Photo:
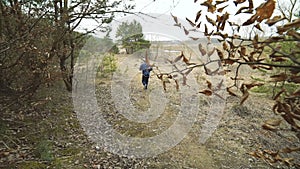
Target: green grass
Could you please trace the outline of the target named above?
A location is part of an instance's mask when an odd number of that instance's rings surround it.
[[[281,88],[285,88],[287,92],[288,93],[292,93],[296,91],[298,88],[299,90],[300,85],[299,84],[289,83],[285,83],[282,87],[282,84],[277,84],[277,86],[276,87],[274,83],[267,83],[267,84],[260,86],[255,87],[251,89],[252,92],[257,93],[263,93],[269,95],[271,94],[280,92],[283,89]]]
[[[43,169],[47,168],[47,165],[43,163],[36,161],[25,161],[27,162],[23,162],[17,166],[19,167],[17,168],[28,169]]]
[[[253,87],[255,88],[251,89],[252,92],[259,93],[263,93],[267,94],[272,93],[273,87],[269,85],[262,85],[264,86]]]
[[[52,142],[51,142],[48,140],[40,140],[40,141],[37,145],[35,150],[34,151],[35,156],[42,160],[42,161],[46,161],[51,162],[54,158],[53,150],[53,146]]]

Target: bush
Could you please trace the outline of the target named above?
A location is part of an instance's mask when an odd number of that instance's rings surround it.
[[[98,74],[99,72],[101,77],[108,77],[108,75],[112,75],[112,73],[116,71],[117,67],[116,63],[116,59],[114,55],[115,54],[106,54],[103,59],[102,62],[99,67],[98,72]]]

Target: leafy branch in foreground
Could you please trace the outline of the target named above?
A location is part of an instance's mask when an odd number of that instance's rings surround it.
[[[224,75],[229,76],[232,81],[232,85],[226,88],[229,95],[236,96],[242,94],[240,104],[244,104],[247,99],[251,88],[272,83],[281,84],[281,90],[273,94],[274,105],[273,112],[278,115],[291,126],[291,130],[296,133],[300,132],[300,90],[299,86],[300,82],[300,35],[299,31],[300,25],[300,18],[292,15],[298,10],[295,6],[299,5],[296,0],[288,1],[291,3],[290,8],[283,9],[282,3],[279,3],[279,15],[276,15],[276,0],[267,0],[255,9],[252,0],[239,1],[217,0],[208,0],[200,4],[201,8],[196,14],[195,19],[187,18],[186,19],[192,28],[190,29],[181,26],[176,16],[172,15],[175,22],[175,26],[182,28],[185,34],[189,36],[189,31],[195,29],[202,33],[208,39],[208,43],[204,45],[200,43],[198,46],[202,58],[207,58],[208,62],[204,64],[197,64],[192,66],[190,70],[196,67],[203,67],[205,72],[208,76],[217,75]],[[240,72],[243,65],[247,66],[254,71],[258,70],[267,72],[270,75],[264,83],[257,81],[247,82]],[[299,166],[299,164],[294,164],[291,159],[287,159],[279,158],[278,152],[271,154],[274,163],[280,161],[288,165],[292,165]],[[279,123],[270,123],[270,121],[262,125],[265,130],[277,131]],[[218,39],[221,44],[209,49],[204,47],[211,44],[211,39]],[[201,91],[200,93],[210,96],[214,93],[209,82],[208,89]],[[213,62],[219,64],[213,71],[207,66]],[[246,19],[240,23],[236,23],[236,16],[242,16]],[[269,152],[261,152],[259,157],[264,159]],[[291,90],[287,90],[287,84],[294,84],[295,87]],[[197,42],[201,36],[197,37],[190,37],[193,41]],[[170,61],[171,64],[183,58],[177,57],[174,61]],[[176,70],[184,77],[186,77],[182,70]],[[218,59],[214,59],[214,54],[218,54]],[[245,27],[248,32],[242,32]],[[233,70],[233,74],[227,74]],[[294,151],[300,151],[297,147]],[[235,87],[239,92],[233,90]],[[257,153],[252,155],[258,157]],[[231,10],[235,7],[235,11]],[[243,16],[249,16],[249,20],[248,18]],[[200,3],[196,0],[195,3]]]

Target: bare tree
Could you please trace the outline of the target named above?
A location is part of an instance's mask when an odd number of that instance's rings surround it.
[[[76,56],[76,51],[78,51],[82,45],[85,35],[99,29],[105,31],[108,25],[117,13],[130,13],[130,10],[134,7],[129,0],[125,2],[120,0],[113,1],[101,0],[91,0],[75,1],[67,0],[41,1],[35,0],[31,1],[15,0],[5,0],[0,2],[0,58],[0,86],[5,91],[9,91],[19,93],[32,93],[42,84],[54,78],[62,78],[68,91],[72,91],[72,85],[73,69]],[[96,21],[98,25],[88,31],[81,33],[76,32],[76,28],[82,23],[82,21],[87,19]]]

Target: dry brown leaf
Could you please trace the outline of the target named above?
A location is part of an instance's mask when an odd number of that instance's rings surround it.
[[[277,128],[268,124],[263,124],[262,127],[263,129],[272,131],[276,131],[277,129]]]
[[[228,0],[217,0],[216,3],[216,5],[219,5],[225,2],[228,2]]]
[[[295,30],[289,30],[287,33],[287,35],[294,37],[294,38],[299,40],[300,38],[300,33]]]
[[[246,47],[242,46],[241,46],[240,50],[241,48],[240,52],[241,56],[245,56],[246,54]]]
[[[189,59],[186,58],[182,52],[182,56],[184,56],[182,58],[184,63],[189,64]]]
[[[177,79],[174,80],[175,82],[177,92],[179,89],[179,83]]]
[[[220,36],[225,40],[227,37],[228,39],[228,34],[226,33],[216,32],[214,33],[213,34],[213,35]]]
[[[219,72],[218,71],[218,75],[225,75],[230,72],[232,71],[230,70],[223,70]]]
[[[241,13],[243,13],[244,10],[245,12],[245,10],[250,8],[245,6],[243,7],[242,7],[234,14],[237,15]]]
[[[286,110],[285,109],[282,103],[278,101],[277,102],[274,107],[277,108],[275,110],[277,111],[274,111],[282,114],[284,114]]]
[[[201,93],[207,96],[211,96],[213,92],[210,90],[207,89],[199,92],[200,93]]]
[[[254,0],[248,0],[249,5],[249,9],[253,9],[254,8],[253,1]]]
[[[237,61],[236,60],[230,59],[224,59],[224,64],[228,65],[232,65],[233,64]]]
[[[172,25],[174,26],[178,26],[177,27],[181,28],[181,23],[177,24]]]
[[[281,124],[282,120],[283,119],[268,119],[270,120],[265,121],[265,125],[266,124],[273,126],[279,126]]]
[[[217,51],[218,57],[219,55],[220,60],[223,60],[224,59],[224,55],[222,51],[218,49],[216,49]]]
[[[241,105],[248,99],[249,95],[249,94],[248,90],[244,90],[243,95],[241,98],[241,100],[240,105]]]
[[[191,19],[186,18],[186,19],[192,27],[195,27],[197,25],[195,23],[190,20]]]
[[[237,47],[233,44],[234,43],[228,40],[226,41],[229,45],[231,50],[236,48]]]
[[[280,35],[281,34],[289,30],[290,29],[300,27],[300,18],[298,19],[297,19],[290,23],[288,23],[282,26],[278,26],[277,29],[277,31]]]
[[[206,80],[207,86],[209,89],[212,89],[212,83],[210,81]]]
[[[262,22],[265,19],[269,19],[272,15],[275,8],[276,4],[275,0],[268,0],[267,2],[262,4],[262,5],[257,8],[256,7],[256,12],[258,16],[257,20],[258,22]]]
[[[296,123],[291,115],[292,114],[287,113],[285,114],[280,115],[285,119],[286,123],[287,122],[293,127],[298,128],[296,129],[300,129],[300,128]]]
[[[165,92],[166,90],[166,82],[165,81],[161,82],[163,83],[163,88]]]
[[[218,12],[222,13],[223,10],[227,7],[229,6],[227,5],[223,7],[217,9]]]
[[[214,5],[212,4],[212,0],[208,0],[200,4],[203,6],[205,6],[209,9],[207,11],[211,13],[214,13],[216,10],[216,5]]]
[[[266,39],[265,42],[276,42],[282,40],[284,40],[284,37],[280,36],[273,36],[273,37]]]
[[[218,22],[217,26],[217,30],[224,30],[226,22],[229,18],[229,13],[226,12],[226,13],[221,16],[217,16],[217,22]]]
[[[205,72],[207,75],[211,75],[212,71],[205,66],[204,67]]]
[[[199,40],[201,38],[195,37],[188,37],[195,41]]]
[[[171,15],[173,18],[176,24],[179,24],[178,19],[178,18],[171,13]]]
[[[209,18],[206,14],[206,20],[211,24],[214,26],[216,26],[216,23],[213,19]]]
[[[220,84],[219,82],[216,88],[218,90],[220,90],[223,85],[224,81],[223,78],[220,82]]]
[[[241,37],[241,35],[235,34],[231,37],[234,39],[240,39]]]
[[[225,40],[222,44],[223,46],[223,50],[225,50],[225,51],[229,49],[228,45],[227,44]]]
[[[255,28],[256,28],[262,32],[264,32],[261,27],[260,24],[261,23],[257,23],[255,26]]]
[[[174,62],[175,63],[179,61],[183,56],[182,54],[178,56],[174,59],[173,63]]]
[[[234,22],[229,21],[227,22],[231,25],[229,26],[234,26],[238,27],[239,25],[238,24]]]
[[[162,80],[163,76],[164,75],[158,74],[157,73],[157,78],[161,80]]]
[[[201,24],[201,22],[200,22],[195,26],[198,28],[200,28]]]
[[[202,55],[202,56],[206,55],[207,52],[206,51],[203,47],[201,43],[199,43],[198,46],[198,48],[200,52]]]
[[[183,25],[183,28],[186,36],[187,35],[189,34],[189,32]]]
[[[228,88],[226,89],[228,93],[232,96],[233,96],[237,97],[238,95],[231,91],[230,88]]]
[[[288,75],[284,73],[281,73],[277,75],[273,75],[269,77],[273,79],[270,81],[274,82],[278,82],[285,81],[288,79]]]
[[[251,88],[264,85],[263,83],[258,83],[254,82],[249,84],[242,84],[246,86],[245,87],[248,89],[252,89]]]
[[[236,7],[239,3],[240,4],[246,2],[246,0],[235,0],[234,3]]]
[[[274,62],[283,62],[287,61],[287,59],[282,57],[277,57],[270,59]]]
[[[202,10],[199,10],[196,15],[195,22],[196,24],[201,16],[201,14]]]
[[[187,85],[187,78],[184,74],[182,78],[183,78],[183,83],[182,83],[184,86]]]
[[[204,25],[205,27],[205,32],[204,33],[206,37],[208,34],[208,29],[206,24]]]
[[[280,21],[284,20],[286,18],[284,18],[279,15],[280,16],[275,16],[271,19],[268,19],[266,22],[267,25],[268,23],[268,26],[272,26]]]
[[[265,19],[269,19],[272,15],[275,8],[275,0],[268,0],[267,2],[263,3],[258,7],[256,9],[256,13],[249,19],[245,22],[244,21],[243,26],[246,26],[251,24],[255,22],[256,21],[261,22]]]
[[[242,13],[250,14],[253,14],[253,10],[251,9],[247,10]]]
[[[258,47],[258,40],[259,42],[258,34],[256,34],[253,39],[252,42],[255,49],[259,48]]]

